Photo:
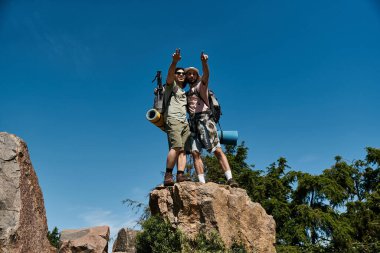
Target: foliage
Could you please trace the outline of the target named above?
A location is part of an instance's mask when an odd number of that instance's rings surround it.
[[[197,253],[210,252],[225,252],[225,247],[219,235],[216,231],[213,231],[207,234],[203,232],[200,232],[194,240],[190,240],[186,238],[185,241],[184,245],[186,245],[183,252],[193,252]]]
[[[54,227],[52,231],[48,231],[47,237],[51,245],[58,249],[59,248],[60,234],[57,227]]]
[[[200,231],[194,240],[188,238],[178,230],[174,229],[169,222],[158,216],[152,216],[142,223],[143,230],[137,234],[136,243],[136,249],[138,253],[173,252],[181,252],[186,253],[190,252],[195,253],[204,253],[208,252],[219,253],[229,252],[234,253],[247,253],[243,245],[236,243],[232,245],[231,249],[226,249],[219,235],[215,230],[208,233]]]
[[[231,253],[247,253],[247,251],[242,243],[236,242],[235,241],[232,245],[230,250],[228,251]]]
[[[171,252],[181,252],[181,238],[182,236],[180,232],[172,228],[171,225],[162,218],[158,216],[152,216],[142,223],[143,230],[137,234],[136,241],[136,249],[138,253],[148,253]]]
[[[325,170],[319,175],[312,175],[308,173],[290,170],[285,158],[279,158],[276,163],[272,163],[265,171],[259,170],[254,170],[254,166],[249,166],[246,162],[248,150],[243,143],[237,146],[226,146],[225,151],[235,178],[241,187],[245,189],[252,200],[261,204],[269,214],[273,216],[276,222],[277,238],[277,252],[380,252],[380,149],[372,148],[366,148],[367,154],[364,160],[359,160],[348,163],[339,156],[335,156],[335,162],[330,168]],[[219,183],[226,183],[217,160],[214,156],[207,155],[203,157],[205,166],[205,173],[208,181]]]

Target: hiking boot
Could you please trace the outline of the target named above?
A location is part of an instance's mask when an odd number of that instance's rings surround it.
[[[176,183],[178,183],[186,181],[191,181],[191,179],[187,176],[182,173],[181,174],[177,174],[176,177]]]
[[[231,187],[235,188],[239,186],[237,182],[232,178],[227,181],[227,185],[231,186]]]
[[[174,184],[173,176],[172,173],[170,173],[166,172],[164,178],[164,186],[173,186]]]

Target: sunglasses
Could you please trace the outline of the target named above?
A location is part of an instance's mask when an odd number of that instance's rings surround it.
[[[177,72],[174,74],[181,75],[185,75],[185,72]]]

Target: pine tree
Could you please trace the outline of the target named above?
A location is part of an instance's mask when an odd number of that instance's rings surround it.
[[[296,171],[291,171],[285,158],[279,158],[277,162],[272,164],[264,171],[255,169],[253,165],[246,164],[248,150],[243,143],[238,146],[226,146],[225,151],[233,173],[240,186],[246,190],[252,201],[259,202],[269,214],[273,216],[276,222],[277,240],[277,252],[380,252],[380,173],[379,169],[380,163],[380,149],[367,148],[367,155],[365,161],[359,160],[349,164],[339,156],[335,156],[335,163],[330,168],[325,170],[319,175],[312,175],[308,173]],[[207,180],[218,183],[226,183],[217,160],[214,156],[203,156]]]
[[[51,245],[58,249],[59,248],[60,234],[57,227],[54,227],[52,231],[50,232],[49,230],[47,236],[49,241]]]

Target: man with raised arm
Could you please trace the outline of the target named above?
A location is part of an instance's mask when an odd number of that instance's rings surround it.
[[[208,90],[209,73],[208,56],[202,52],[201,55],[201,59],[203,75],[201,77],[197,68],[191,67],[185,69],[186,75],[186,81],[190,84],[190,89],[187,94],[188,110],[190,117],[191,130],[194,136],[192,143],[192,153],[194,161],[194,166],[197,172],[199,181],[205,183],[203,171],[203,163],[200,156],[202,148],[205,148],[209,153],[213,153],[216,157],[224,173],[227,180],[227,184],[233,187],[237,187],[238,185],[232,177],[231,170],[226,156],[221,148],[220,141],[218,137],[216,124],[211,116],[211,111],[209,107]]]
[[[170,186],[174,185],[172,172],[177,161],[177,168],[176,183],[191,180],[183,174],[186,164],[186,159],[185,148],[190,149],[191,142],[190,131],[186,116],[186,112],[187,100],[185,91],[183,90],[186,86],[185,81],[185,73],[184,68],[177,67],[177,63],[181,60],[180,50],[176,49],[175,53],[172,56],[172,62],[169,68],[165,86],[164,97],[165,109],[164,113],[165,125],[165,131],[167,135],[169,147],[169,152],[167,156],[166,166],[166,170],[164,178],[164,186]]]

